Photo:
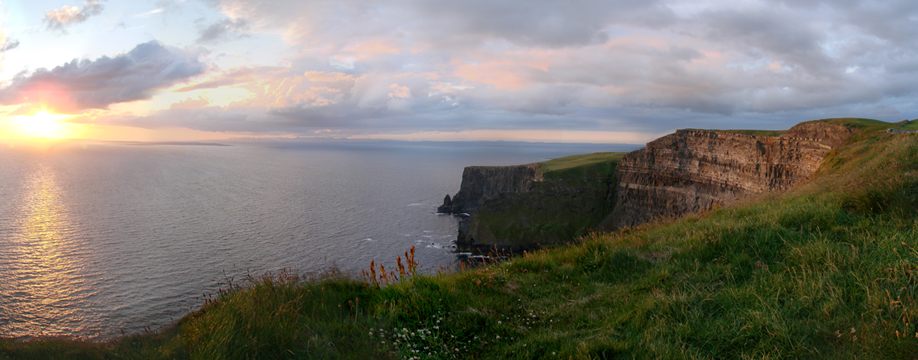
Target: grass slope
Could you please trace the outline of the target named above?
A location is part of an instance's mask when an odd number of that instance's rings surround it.
[[[351,358],[436,359],[607,359],[622,358],[707,359],[730,358],[744,359],[807,358],[911,359],[918,354],[918,157],[918,134],[889,135],[884,132],[888,124],[873,125],[857,120],[851,123],[863,128],[846,146],[830,154],[814,179],[786,194],[766,194],[731,208],[643,226],[616,233],[591,235],[573,246],[540,251],[497,264],[450,274],[410,277],[410,268],[399,282],[376,287],[377,281],[353,280],[334,274],[309,279],[289,274],[253,279],[248,286],[230,290],[179,322],[179,332],[168,332],[133,343],[123,340],[110,344],[67,344],[63,346],[90,354],[82,358],[120,358],[119,349],[153,349],[148,358],[237,359]],[[58,354],[55,341],[17,342],[0,341],[0,356],[14,358],[36,349]]]
[[[738,134],[742,135],[757,136],[779,136],[785,131],[781,130],[722,130],[725,132]]]
[[[862,128],[872,126],[888,126],[892,124],[877,120],[861,118],[830,118],[828,119],[814,120],[818,121],[843,124],[854,127]],[[716,130],[743,135],[758,136],[779,136],[785,132],[785,130],[746,130],[739,129],[735,130]]]
[[[543,176],[551,179],[555,178],[593,176],[598,177],[606,177],[614,174],[615,164],[617,164],[626,153],[616,152],[603,152],[599,153],[569,156],[538,163],[544,172]]]

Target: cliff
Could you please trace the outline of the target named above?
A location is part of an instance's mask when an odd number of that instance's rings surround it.
[[[541,246],[568,242],[595,227],[611,212],[615,199],[614,168],[622,153],[598,153],[594,154],[572,156],[541,163],[500,167],[482,167],[476,166],[464,168],[461,190],[453,197],[446,196],[438,212],[460,214],[465,217],[460,221],[456,243],[459,250],[486,254],[494,252],[516,252]]]
[[[459,192],[451,198],[448,194],[437,211],[441,213],[465,213],[476,210],[480,207],[482,201],[500,194],[522,193],[528,191],[533,182],[541,181],[543,173],[537,164],[527,164],[512,166],[471,166],[464,169]]]
[[[565,165],[563,170],[546,171],[546,163],[501,167],[466,167],[460,190],[452,199],[448,195],[439,209],[443,213],[468,214],[468,218],[460,222],[457,248],[463,251],[521,250],[566,242],[595,228],[615,229],[637,225],[661,217],[672,217],[708,210],[717,205],[729,205],[750,194],[787,190],[809,179],[819,168],[824,158],[829,152],[845,143],[855,130],[847,124],[829,121],[812,121],[799,124],[784,132],[728,131],[685,129],[652,141],[644,148],[619,157],[597,158],[593,155],[576,156],[557,160]]]
[[[648,143],[646,148],[632,152],[624,157],[618,167],[617,198],[613,215],[607,221],[617,228],[636,225],[660,217],[669,217],[710,209],[716,204],[729,205],[745,195],[789,189],[806,180],[816,172],[827,153],[845,142],[854,130],[843,124],[821,121],[800,123],[778,136],[755,136],[726,131],[696,130],[681,130]]]

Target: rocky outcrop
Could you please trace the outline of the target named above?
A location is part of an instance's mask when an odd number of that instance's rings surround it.
[[[786,190],[806,180],[815,173],[827,153],[847,140],[854,131],[844,125],[820,121],[800,123],[777,137],[744,135],[723,131],[699,130],[681,130],[648,143],[646,148],[632,152],[624,157],[617,168],[619,181],[614,212],[609,221],[617,228],[636,225],[660,217],[669,217],[710,209],[716,204],[729,204],[746,195],[775,190]]]
[[[887,128],[887,133],[892,134],[901,134],[918,133],[918,130],[905,130],[889,128],[888,130]]]
[[[542,171],[537,164],[527,164],[512,166],[474,166],[466,167],[463,172],[461,186],[459,192],[451,198],[447,195],[443,204],[438,209],[438,213],[449,213],[458,214],[478,210],[483,200],[494,197],[500,194],[521,193],[529,191],[531,186],[535,182],[542,181]]]

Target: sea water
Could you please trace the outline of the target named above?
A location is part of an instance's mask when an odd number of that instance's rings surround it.
[[[444,196],[458,191],[463,167],[471,165],[508,165],[534,162],[577,153],[633,150],[633,146],[507,143],[356,141],[270,141],[230,142],[228,146],[180,145],[146,145],[88,142],[67,142],[43,146],[0,146],[0,337],[63,336],[99,339],[159,329],[201,306],[206,294],[214,294],[232,279],[239,283],[248,275],[256,276],[285,269],[298,272],[316,272],[333,267],[352,275],[369,266],[371,259],[392,269],[396,258],[414,245],[418,262],[425,268],[449,267],[455,260],[453,248],[458,219],[435,213]]]

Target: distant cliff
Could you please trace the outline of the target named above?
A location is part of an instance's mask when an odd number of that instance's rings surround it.
[[[537,164],[527,164],[512,166],[471,166],[464,169],[459,192],[451,198],[447,195],[443,204],[437,210],[441,213],[465,213],[476,210],[480,207],[482,201],[500,194],[507,194],[528,192],[533,182],[542,181],[542,171]]]
[[[842,124],[820,121],[799,124],[777,136],[750,136],[727,131],[695,130],[681,130],[648,143],[646,148],[632,152],[624,157],[618,167],[617,199],[611,221],[615,227],[633,226],[659,217],[669,217],[710,209],[715,204],[730,204],[745,195],[791,188],[809,178],[819,167],[826,154],[849,138],[854,130]]]
[[[542,163],[513,166],[487,167],[474,166],[465,168],[460,191],[453,197],[447,196],[438,211],[442,213],[462,214],[464,218],[460,222],[456,244],[459,250],[485,254],[493,252],[516,252],[541,246],[568,242],[594,228],[611,212],[615,199],[614,168],[622,153],[598,153],[557,159]]]

